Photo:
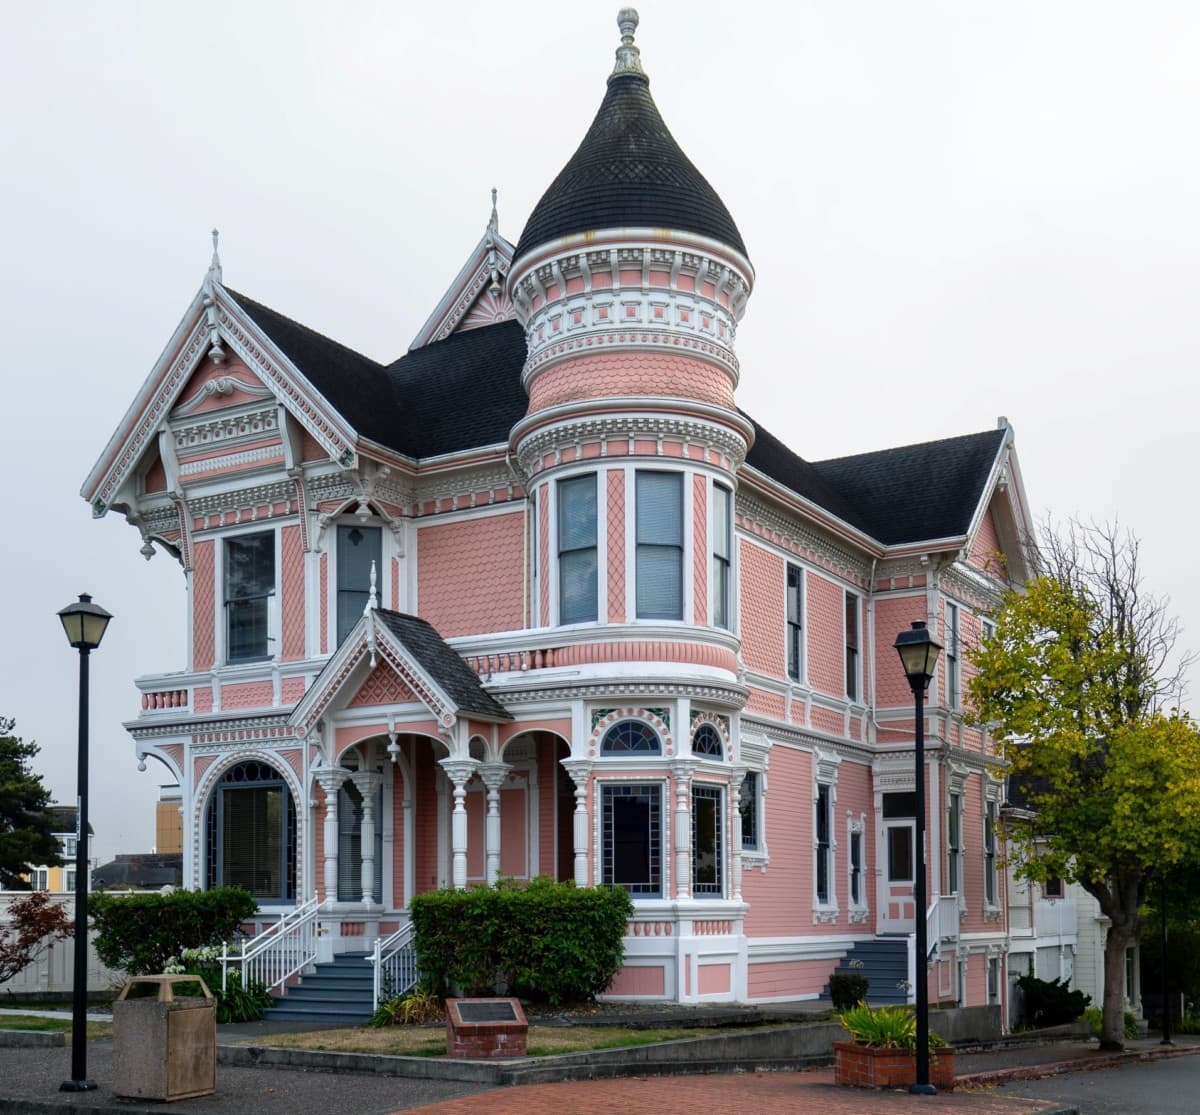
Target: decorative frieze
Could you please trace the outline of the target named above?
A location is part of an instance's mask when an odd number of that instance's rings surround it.
[[[826,534],[804,524],[798,519],[789,516],[739,488],[736,499],[737,514],[744,528],[755,534],[765,531],[768,540],[813,564],[863,587],[869,574],[870,565],[864,554],[853,552]]]
[[[184,452],[243,441],[260,439],[265,435],[277,435],[279,431],[279,411],[276,405],[262,408],[232,413],[206,414],[204,420],[181,425],[173,423],[171,431],[177,451]]]

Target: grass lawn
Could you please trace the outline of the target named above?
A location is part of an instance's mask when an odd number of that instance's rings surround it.
[[[446,1051],[445,1027],[394,1026],[381,1029],[359,1027],[278,1035],[269,1039],[272,1046],[328,1051],[419,1056],[444,1056]],[[713,1035],[720,1030],[712,1027],[640,1028],[636,1029],[607,1026],[590,1027],[585,1025],[557,1026],[533,1024],[528,1029],[527,1050],[529,1056],[541,1056],[639,1045]],[[253,1039],[255,1044],[264,1044],[263,1039]]]
[[[57,1018],[47,1018],[31,1015],[9,1014],[0,1015],[0,1029],[27,1031],[62,1032],[70,1034],[73,1026],[69,1017]],[[87,1035],[89,1039],[108,1038],[112,1036],[112,1024],[108,1022],[87,1022]]]

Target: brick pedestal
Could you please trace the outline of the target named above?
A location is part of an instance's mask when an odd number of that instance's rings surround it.
[[[526,1052],[528,1024],[518,999],[513,998],[490,999],[447,999],[446,1004],[447,1052],[450,1057],[468,1059],[491,1059],[524,1056]]]
[[[907,1088],[916,1082],[915,1054],[899,1049],[867,1046],[849,1042],[835,1042],[834,1046],[835,1060],[835,1083],[844,1085],[881,1088]],[[954,1087],[954,1052],[950,1049],[930,1050],[930,1082],[940,1091],[951,1091]]]

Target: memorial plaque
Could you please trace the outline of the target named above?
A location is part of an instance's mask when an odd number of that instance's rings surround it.
[[[476,1023],[513,1022],[519,1021],[511,1000],[462,1000],[457,1005],[458,1014],[463,1023]]]

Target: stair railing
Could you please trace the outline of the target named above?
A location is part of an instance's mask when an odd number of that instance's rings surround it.
[[[414,946],[415,930],[412,921],[407,921],[387,938],[376,938],[372,952],[367,958],[373,967],[373,1003],[376,1008],[386,999],[404,995],[416,984],[418,976]]]
[[[322,904],[314,897],[291,911],[239,948],[226,942],[221,956],[222,974],[222,991],[226,989],[230,968],[239,971],[242,988],[248,987],[251,981],[261,983],[269,992],[283,987],[287,981],[317,961],[318,917]]]

